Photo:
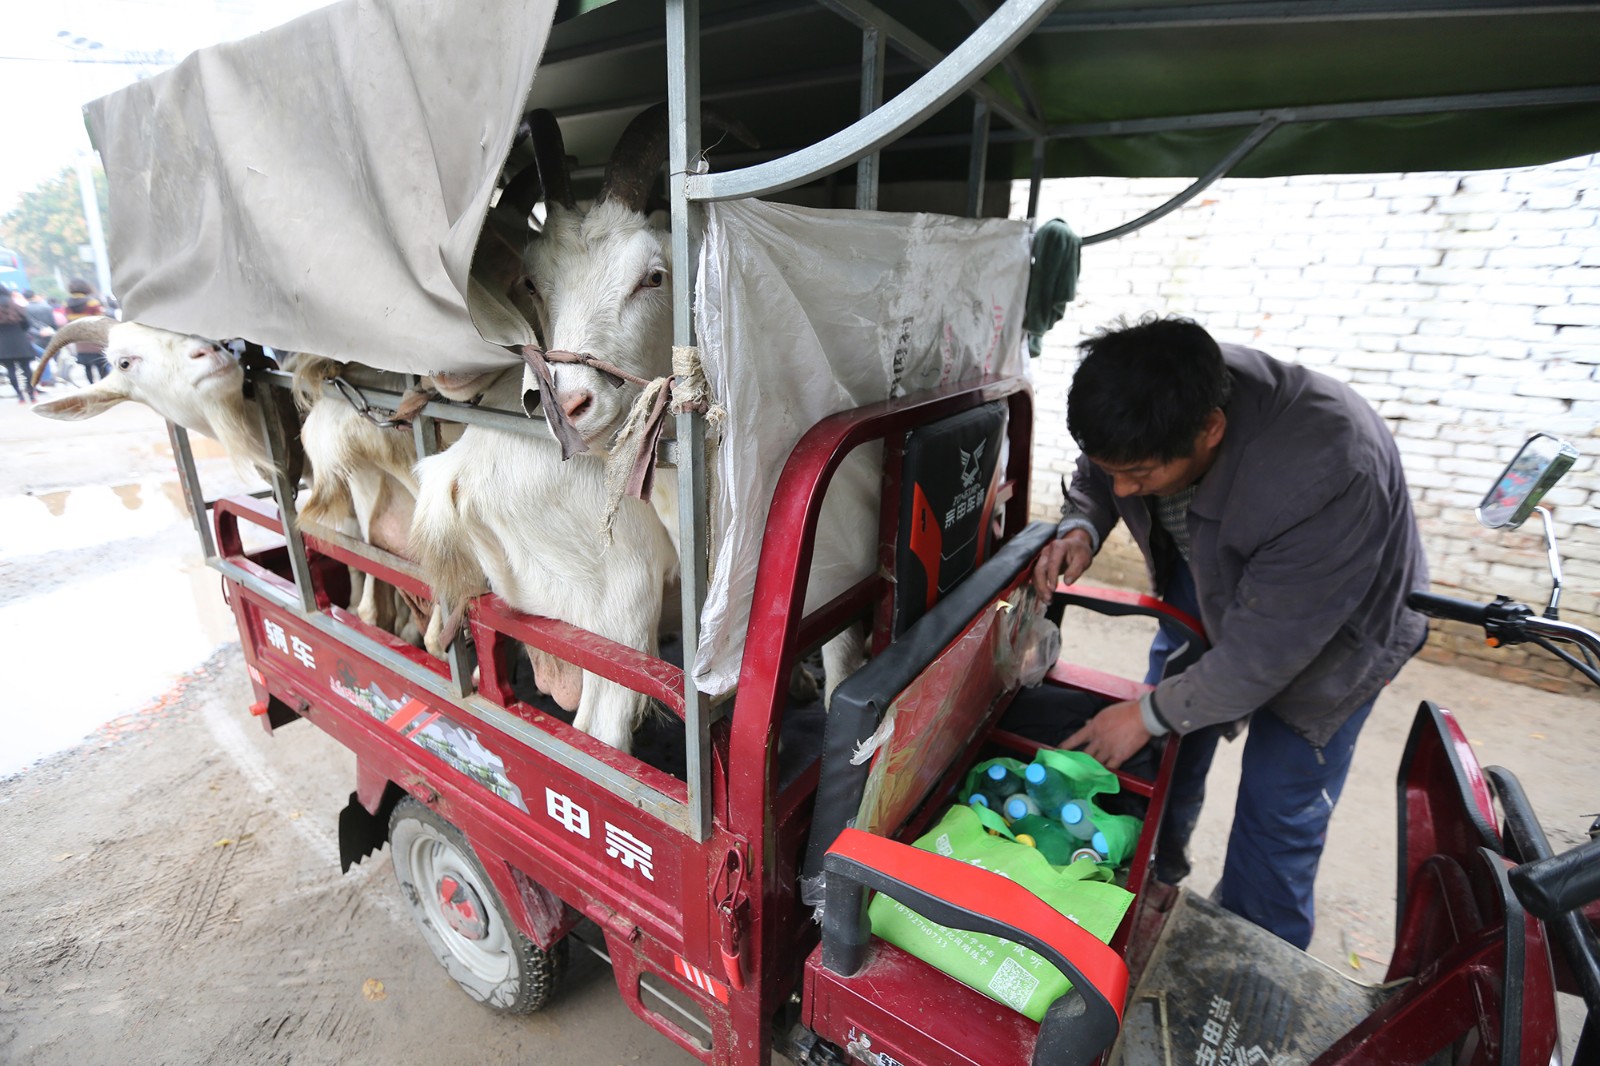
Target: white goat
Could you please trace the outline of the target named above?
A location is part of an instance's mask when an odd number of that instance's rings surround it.
[[[551,366],[555,402],[588,449],[563,462],[561,445],[552,437],[469,426],[454,447],[418,463],[419,492],[409,544],[429,576],[442,609],[452,612],[486,583],[515,609],[566,621],[648,654],[655,654],[663,591],[676,572],[676,557],[665,528],[647,503],[625,498],[614,520],[609,544],[600,533],[606,514],[605,453],[640,389],[584,365],[557,362]],[[527,254],[529,292],[548,349],[589,354],[643,379],[670,373],[669,245],[665,231],[652,227],[643,212],[645,194],[664,157],[664,113],[657,108],[636,118],[617,145],[595,205],[580,211],[567,189],[559,130],[548,113],[535,113],[535,144],[549,215]],[[538,685],[576,713],[575,727],[625,752],[646,705],[643,695],[529,647]],[[517,371],[505,371],[484,395],[490,406],[534,405]],[[436,381],[444,395],[460,399],[459,391]]]
[[[108,318],[85,318],[69,324],[54,336],[35,374],[66,344],[89,340],[104,345],[113,372],[94,385],[33,408],[42,416],[75,421],[95,416],[126,400],[144,403],[166,419],[220,441],[238,467],[252,466],[261,477],[270,477],[275,465],[263,440],[256,410],[244,397],[244,371],[229,350],[201,338]],[[308,355],[296,359],[297,397],[307,411],[302,436],[313,485],[301,515],[403,556],[416,488],[411,471],[416,456],[408,434],[380,429],[361,417],[342,399],[312,395],[341,365]],[[376,581],[362,583],[355,610],[364,621],[404,635],[407,616],[382,594]]]
[[[412,469],[417,457],[410,432],[375,425],[344,400],[326,395],[323,386],[345,371],[342,363],[301,353],[292,360],[295,402],[304,414],[300,437],[310,465],[310,490],[298,509],[302,520],[325,526],[402,557],[407,557],[407,540],[417,488]],[[359,591],[352,597],[357,615],[367,624],[387,629],[416,645],[422,643],[422,629],[408,603],[393,588],[356,570],[351,571]]]
[[[36,380],[63,345],[83,341],[103,344],[112,372],[95,384],[33,408],[41,416],[64,420],[81,420],[98,415],[125,401],[141,402],[169,420],[220,442],[238,467],[252,466],[265,477],[275,468],[263,439],[255,409],[243,397],[243,369],[230,351],[208,340],[139,324],[97,317],[77,319],[55,333],[34,372]]]

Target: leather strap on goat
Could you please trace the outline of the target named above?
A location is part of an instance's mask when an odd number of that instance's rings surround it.
[[[534,374],[539,384],[539,400],[542,412],[551,432],[561,447],[563,460],[588,450],[587,444],[556,401],[554,380],[548,364],[551,356],[564,356],[574,354],[565,352],[547,352],[532,344],[520,347],[520,353],[524,361]],[[580,361],[558,359],[555,361]]]
[[[534,345],[524,345],[520,350],[525,363],[530,367],[539,383],[541,409],[552,432],[562,447],[564,460],[576,454],[588,451],[588,447],[556,400],[553,376],[549,368],[548,363],[566,363],[587,366],[610,378],[615,388],[625,383],[631,383],[647,390],[651,382],[590,354],[557,349],[543,350]]]

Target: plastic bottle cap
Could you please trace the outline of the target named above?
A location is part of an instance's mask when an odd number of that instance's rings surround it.
[[[1005,814],[1013,820],[1021,818],[1030,813],[1026,804],[1023,800],[1018,797],[1014,797],[1007,802],[1005,809]]]
[[[986,771],[986,775],[992,780],[998,782],[1003,781],[1006,775],[1007,771],[1006,767],[997,763],[989,767]]]
[[[1106,838],[1103,832],[1097,831],[1091,839],[1091,846],[1100,854],[1109,857],[1109,846]]]
[[[975,806],[990,807],[989,799],[981,793],[972,793],[969,798],[968,805]]]
[[[1046,779],[1046,767],[1038,763],[1033,763],[1028,766],[1025,771],[1026,780],[1034,784],[1040,784]]]
[[[1071,858],[1074,863],[1082,859],[1088,859],[1097,863],[1101,860],[1102,856],[1092,848],[1080,848],[1073,852]]]
[[[1075,825],[1081,822],[1085,816],[1083,808],[1078,803],[1069,803],[1062,806],[1060,817],[1067,825]]]
[[[1017,842],[1030,847],[1036,847],[1036,843],[1032,836],[1025,834],[1016,834],[1014,838]]]

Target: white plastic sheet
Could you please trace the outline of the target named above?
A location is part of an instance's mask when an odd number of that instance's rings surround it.
[[[830,414],[986,374],[1019,375],[1026,371],[1021,328],[1029,269],[1029,234],[1026,222],[876,212],[828,211],[742,201],[710,205],[699,268],[696,326],[708,383],[728,416],[713,460],[712,565],[695,680],[701,690],[716,696],[736,686],[766,516],[783,465],[802,434]],[[838,472],[823,506],[805,607],[811,610],[851,587],[874,569],[881,479],[881,448],[860,448]]]

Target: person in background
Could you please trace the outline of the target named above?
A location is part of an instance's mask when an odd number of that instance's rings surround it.
[[[0,285],[0,358],[20,404],[36,403],[37,396],[29,377],[29,364],[36,354],[28,335],[29,320],[22,307],[17,305],[9,288]]]
[[[105,315],[106,311],[95,295],[93,285],[79,277],[69,281],[69,298],[66,305],[66,317],[69,322],[77,319]],[[76,360],[84,369],[87,380],[91,383],[108,375],[111,371],[102,345],[85,342],[79,342],[74,345]]]
[[[36,355],[40,356],[57,327],[52,309],[42,296],[30,289],[21,294],[27,302],[24,308],[29,324],[29,338],[36,350]],[[39,383],[41,389],[55,384],[54,367],[47,367]]]
[[[1194,659],[1182,634],[1163,625],[1152,646],[1147,682],[1156,688],[1139,699],[1111,704],[1061,742],[1116,768],[1158,734],[1182,734],[1166,815],[1157,841],[1156,875],[1171,884],[1188,874],[1187,846],[1203,801],[1205,779],[1219,738],[1248,728],[1234,819],[1215,901],[1304,950],[1314,931],[1313,889],[1329,819],[1342,790],[1360,730],[1381,690],[1422,646],[1427,622],[1404,604],[1409,591],[1427,586],[1427,568],[1397,447],[1386,424],[1363,398],[1343,383],[1240,345],[1221,345],[1190,319],[1151,317],[1085,340],[1068,397],[1068,429],[1082,449],[1056,538],[1043,552],[1033,575],[1041,595],[1082,575],[1118,520],[1125,523],[1145,559],[1152,586],[1166,602],[1201,620],[1212,646]]]

